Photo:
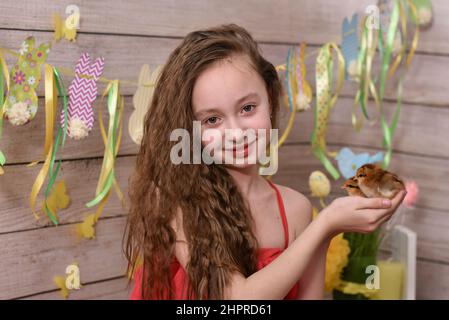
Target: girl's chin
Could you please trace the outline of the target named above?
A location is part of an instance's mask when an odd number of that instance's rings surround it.
[[[223,166],[227,168],[241,169],[245,169],[250,168],[256,166],[260,166],[256,163],[257,164],[252,163],[248,163],[246,160],[246,162],[242,164],[238,163],[230,164],[225,164],[224,162]]]

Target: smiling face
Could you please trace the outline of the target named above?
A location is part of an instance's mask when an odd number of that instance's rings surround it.
[[[265,151],[265,141],[269,141],[269,136],[271,127],[269,99],[264,80],[260,76],[251,66],[249,58],[244,55],[235,55],[226,59],[213,64],[200,74],[196,81],[193,89],[192,100],[193,111],[195,119],[201,122],[202,145],[219,152],[211,152],[214,160],[222,159],[222,163],[236,167],[245,167],[258,164],[253,159],[259,159],[259,155]],[[258,129],[265,129],[266,134],[262,136],[258,135]],[[220,135],[213,138],[211,134],[214,129]],[[233,159],[233,164],[229,164],[227,159]],[[262,147],[257,148],[258,144]]]

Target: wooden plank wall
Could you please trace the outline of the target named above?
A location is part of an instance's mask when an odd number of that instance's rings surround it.
[[[64,150],[62,171],[73,200],[69,208],[61,213],[61,226],[53,227],[36,224],[28,206],[29,192],[40,166],[26,167],[29,162],[42,159],[44,139],[44,104],[41,96],[39,110],[35,119],[25,127],[13,127],[6,122],[0,148],[7,156],[8,164],[0,181],[0,299],[56,299],[61,298],[52,281],[54,275],[63,274],[67,265],[75,261],[80,265],[83,289],[71,295],[71,299],[125,299],[129,293],[124,276],[125,264],[121,250],[121,243],[126,212],[112,196],[98,225],[96,240],[77,241],[73,228],[88,213],[83,205],[93,197],[103,154],[103,146],[98,127],[94,128],[88,139],[80,142],[68,141]],[[61,42],[53,47],[48,59],[50,64],[72,68],[82,52],[87,51],[94,57],[104,55],[106,62],[104,77],[136,81],[141,65],[147,62],[152,67],[164,63],[169,54],[189,31],[222,23],[234,22],[248,29],[260,44],[264,55],[275,65],[283,63],[289,45],[305,41],[314,48],[339,36],[341,20],[355,11],[361,12],[376,0],[302,0],[192,1],[136,0],[124,2],[77,0],[81,15],[81,29],[76,43]],[[449,200],[448,196],[449,154],[448,126],[449,122],[449,70],[449,23],[446,18],[449,13],[449,3],[444,0],[434,0],[435,22],[431,29],[421,34],[419,48],[406,79],[403,110],[394,140],[393,170],[406,177],[416,180],[422,192],[416,209],[408,212],[406,225],[418,232],[417,297],[423,299],[449,299]],[[0,8],[0,46],[17,50],[25,36],[34,35],[38,42],[51,40],[52,36],[51,16],[54,11],[64,15],[66,6],[74,2],[69,0],[53,1],[20,0],[12,2],[2,1]],[[306,112],[297,117],[295,127],[280,154],[280,169],[274,180],[308,194],[307,179],[312,170],[323,169],[311,154],[308,142],[312,128],[312,112]],[[360,134],[355,134],[350,125],[350,113],[355,87],[347,84],[332,113],[328,133],[329,148],[336,150],[346,145],[357,151],[381,151],[381,133],[378,127],[365,126]],[[132,109],[133,86],[125,85],[122,92],[126,95],[124,138],[117,162],[117,179],[125,193],[129,175],[134,165],[137,147],[128,136],[127,121]],[[387,91],[387,114],[391,116],[394,105],[394,90]],[[307,60],[309,79],[313,84],[314,56]],[[341,195],[338,182],[333,185],[333,196]],[[284,112],[281,122],[284,129],[287,117]],[[8,65],[16,60],[8,55]],[[43,96],[43,83],[37,92]]]

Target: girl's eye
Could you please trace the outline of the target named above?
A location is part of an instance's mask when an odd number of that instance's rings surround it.
[[[211,117],[207,119],[206,119],[205,123],[208,124],[209,124],[213,125],[217,123],[217,117]]]
[[[243,111],[244,109],[247,113],[248,112],[252,111],[255,107],[255,105],[247,105],[243,107]]]

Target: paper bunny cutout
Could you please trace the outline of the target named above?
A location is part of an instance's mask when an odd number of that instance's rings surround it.
[[[90,64],[90,58],[88,52],[82,54],[75,68],[75,77],[70,84],[69,89],[68,120],[68,135],[77,140],[85,138],[93,126],[94,118],[92,104],[95,100],[97,96],[97,85],[96,83],[103,71],[104,67],[104,58],[102,57],[97,58],[93,64]],[[60,121],[61,121],[61,125],[64,129],[64,114],[62,111]]]
[[[356,76],[358,72],[357,68],[358,48],[358,16],[355,12],[352,17],[350,23],[346,17],[343,21],[342,30],[342,52],[345,59],[346,64],[345,77],[347,81],[350,75],[352,79]]]
[[[144,118],[146,113],[150,107],[151,102],[153,95],[155,86],[159,75],[162,69],[162,66],[158,66],[153,72],[150,72],[149,65],[145,64],[141,69],[138,82],[138,87],[133,97],[133,102],[134,110],[130,117],[129,122],[129,133],[132,139],[136,144],[140,144],[142,138],[143,132]]]
[[[5,108],[5,116],[12,125],[23,125],[31,121],[35,116],[38,106],[38,98],[35,91],[39,84],[41,77],[41,65],[45,62],[51,47],[51,43],[43,43],[37,48],[34,47],[35,41],[34,37],[30,36],[24,40],[21,46],[19,59],[10,71],[11,85],[8,95]]]

